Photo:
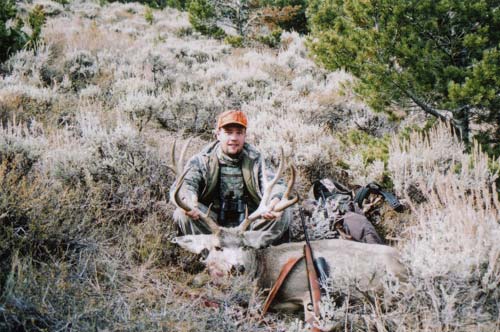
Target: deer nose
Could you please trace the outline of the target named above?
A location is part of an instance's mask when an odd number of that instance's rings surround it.
[[[231,268],[231,274],[233,275],[240,274],[240,275],[244,273],[245,271],[245,267],[243,265],[237,264]]]

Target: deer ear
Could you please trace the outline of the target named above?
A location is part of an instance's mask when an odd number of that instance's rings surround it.
[[[176,243],[184,249],[196,254],[200,254],[205,248],[209,251],[218,245],[218,240],[216,236],[212,234],[200,234],[198,235],[188,235],[177,237],[172,240],[172,243]]]
[[[247,231],[243,233],[244,239],[245,244],[250,247],[257,249],[263,248],[266,244],[272,242],[268,239],[269,235],[268,232],[256,231]]]

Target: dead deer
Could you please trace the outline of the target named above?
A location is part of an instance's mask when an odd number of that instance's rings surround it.
[[[264,248],[263,232],[248,229],[252,222],[259,219],[261,211],[268,209],[269,197],[272,189],[281,175],[283,167],[283,155],[276,176],[265,184],[261,205],[237,227],[227,228],[219,226],[210,216],[209,212],[202,215],[202,219],[210,228],[213,234],[188,235],[176,237],[173,241],[188,251],[205,256],[204,262],[210,275],[215,282],[235,272],[247,274],[255,278],[260,288],[270,289],[280,273],[282,266],[291,259],[302,256],[304,243],[288,243]],[[311,241],[315,257],[324,257],[330,271],[330,277],[334,280],[339,277],[359,280],[365,289],[374,289],[380,287],[382,277],[388,273],[402,278],[406,271],[399,258],[399,253],[392,247],[335,239]],[[302,260],[291,270],[271,307],[278,310],[296,310],[303,307],[307,314],[307,303],[309,303],[309,291],[304,260]],[[295,180],[295,167],[291,164],[288,185],[282,200],[275,206],[273,211],[279,212],[299,201],[297,196],[290,198]],[[174,193],[175,203],[181,208],[188,211],[194,208],[180,197],[179,191],[187,170],[178,179]]]

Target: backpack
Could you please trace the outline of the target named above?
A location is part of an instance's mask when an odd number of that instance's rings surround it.
[[[375,182],[371,182],[365,186],[361,187],[356,190],[350,190],[344,185],[329,179],[323,179],[314,182],[311,189],[312,195],[315,200],[321,200],[323,204],[328,201],[333,201],[333,207],[341,213],[344,213],[350,211],[358,213],[362,213],[363,202],[371,194],[381,195],[384,199],[395,211],[400,212],[404,211],[404,207],[394,194],[383,190],[381,186]]]
[[[363,211],[363,202],[371,193],[383,196],[392,208],[398,212],[403,211],[404,207],[394,195],[381,189],[380,185],[374,183],[352,190],[342,184],[330,179],[316,180],[312,185],[307,199],[303,200],[301,206],[293,210],[294,216],[289,228],[289,236],[292,241],[304,241],[304,231],[298,211],[302,210],[308,234],[311,240],[343,238],[360,242],[375,243],[384,243],[375,228],[380,220],[379,208],[365,213]]]
[[[402,212],[404,208],[398,199],[391,193],[382,190],[381,186],[373,182],[368,184],[355,190],[350,190],[344,185],[330,179],[323,179],[314,182],[309,193],[310,198],[309,202],[318,209],[323,212],[323,220],[328,220],[330,230],[327,235],[331,238],[333,231],[333,238],[337,237],[362,242],[383,244],[383,241],[374,226],[377,218],[376,214],[377,210],[369,211],[365,214],[363,208],[364,200],[372,194],[381,195],[388,202],[392,209],[398,212]],[[316,212],[311,212],[310,219],[318,218],[311,215]],[[328,225],[322,224],[323,228]]]

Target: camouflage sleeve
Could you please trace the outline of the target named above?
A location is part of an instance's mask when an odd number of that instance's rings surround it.
[[[199,156],[193,156],[188,162],[184,170],[189,169],[184,179],[184,182],[180,190],[182,196],[187,198],[193,203],[197,203],[201,188],[203,188],[205,179],[204,178],[204,171],[203,164]],[[170,193],[170,198],[173,203],[173,192],[176,185],[176,181],[172,186]]]
[[[260,188],[263,188],[263,181],[262,166],[261,166],[263,161],[264,162],[266,166],[266,168],[267,178],[269,182],[275,175],[275,171],[270,167],[269,163],[264,160],[261,155],[259,159],[259,184]],[[276,198],[277,198],[281,199],[286,189],[286,184],[283,175],[277,182],[273,189],[271,193],[271,199]]]

